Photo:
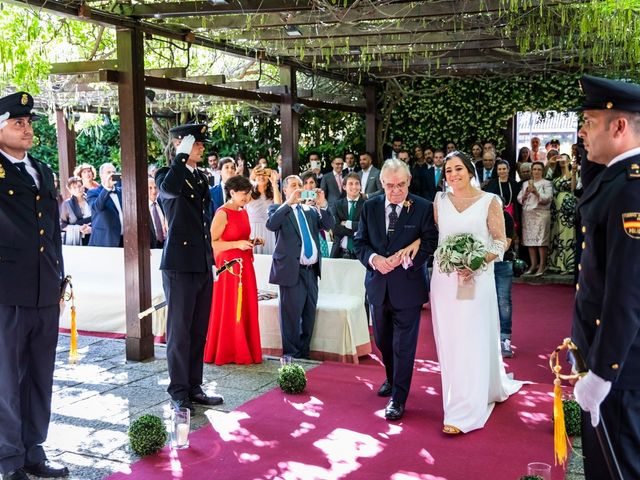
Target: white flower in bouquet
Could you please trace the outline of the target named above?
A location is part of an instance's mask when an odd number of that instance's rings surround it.
[[[436,250],[434,255],[441,272],[449,274],[467,268],[472,271],[476,271],[482,268],[485,264],[485,255],[487,252],[483,243],[470,234],[459,234],[446,237]]]

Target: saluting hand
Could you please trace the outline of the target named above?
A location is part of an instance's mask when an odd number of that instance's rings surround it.
[[[7,124],[6,120],[10,117],[10,113],[8,112],[3,113],[5,114],[0,115],[0,129],[3,129]]]
[[[195,137],[191,134],[184,137],[181,142],[176,148],[176,155],[181,154],[185,154],[190,155],[193,146],[195,142]]]

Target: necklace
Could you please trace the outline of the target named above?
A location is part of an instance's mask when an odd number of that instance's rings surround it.
[[[507,202],[504,196],[502,188],[502,183],[504,182],[498,181],[500,193],[500,194],[506,209],[512,202],[513,198],[512,187],[510,182],[509,181],[505,182],[508,184],[509,188],[509,202]]]

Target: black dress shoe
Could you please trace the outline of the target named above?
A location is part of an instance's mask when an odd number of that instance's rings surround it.
[[[24,471],[28,473],[39,477],[48,478],[59,478],[66,477],[70,474],[68,468],[54,462],[47,460],[45,460],[37,464],[27,465],[24,466]],[[21,477],[17,477],[20,479]]]
[[[183,408],[188,408],[190,411],[191,416],[195,415],[196,411],[194,406],[190,400],[188,399],[181,399],[179,400],[172,400],[171,402],[174,409]]]
[[[385,380],[384,382],[379,389],[377,393],[378,396],[384,397],[388,397],[392,395],[392,386],[388,380]]]
[[[29,480],[29,478],[23,469],[22,468],[15,471],[6,473],[4,474],[0,474],[0,480]]]
[[[390,400],[385,409],[385,419],[394,421],[401,419],[404,413],[404,404]]]
[[[190,395],[190,401],[203,405],[210,406],[214,406],[222,404],[224,400],[222,396],[216,395],[207,395],[203,393],[199,393]]]

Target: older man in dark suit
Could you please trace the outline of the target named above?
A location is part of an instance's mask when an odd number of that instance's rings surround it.
[[[28,480],[27,473],[42,477],[64,477],[69,473],[67,468],[49,462],[41,445],[46,440],[50,418],[53,377],[60,311],[60,295],[63,273],[63,265],[59,216],[52,170],[26,153],[33,147],[33,98],[27,92],[18,92],[0,99],[0,223],[0,387],[0,479],[5,480]]]
[[[387,160],[382,168],[381,177],[385,195],[377,196],[365,202],[355,240],[355,246],[358,257],[367,270],[365,284],[374,330],[375,342],[382,354],[387,376],[377,395],[392,397],[385,408],[385,417],[389,420],[399,420],[403,416],[412,376],[422,305],[428,301],[429,286],[426,262],[435,249],[438,235],[434,221],[432,202],[408,193],[411,177],[408,165],[400,160]],[[406,247],[420,245],[411,262],[401,254]]]
[[[607,166],[587,187],[579,203],[584,239],[575,303],[572,334],[574,341],[584,355],[589,371],[575,385],[574,394],[583,411],[582,436],[585,476],[587,480],[615,478],[640,479],[640,457],[637,452],[640,441],[640,281],[640,151],[640,85],[584,75],[580,82],[586,97],[583,107],[584,122],[579,132],[590,161]],[[612,474],[607,467],[608,452],[601,446],[596,430],[601,428],[601,418],[607,428],[613,452],[617,458],[622,475]]]
[[[223,403],[222,397],[215,395],[206,395],[202,389],[204,350],[213,290],[213,264],[209,217],[210,194],[206,175],[197,168],[197,164],[202,161],[207,126],[202,124],[186,124],[171,129],[176,153],[171,165],[157,170],[156,180],[168,225],[168,231],[160,266],[167,305],[167,361],[170,380],[168,391],[175,407],[189,408],[195,414],[193,403],[211,406]]]
[[[117,173],[114,165],[110,163],[105,163],[100,166],[99,173],[101,180],[101,186],[87,191],[87,200],[92,210],[92,233],[89,242],[89,246],[114,247],[123,247],[123,220],[122,197],[121,187],[114,177]]]
[[[284,179],[283,186],[286,202],[281,205],[270,205],[266,228],[275,233],[276,241],[269,281],[280,286],[280,295],[279,300],[281,332],[284,355],[296,358],[309,358],[311,338],[315,322],[318,293],[318,280],[321,270],[321,258],[319,240],[319,229],[330,230],[334,225],[334,219],[328,211],[326,198],[322,189],[314,189],[318,200],[301,200],[303,185],[300,177],[293,175]]]

